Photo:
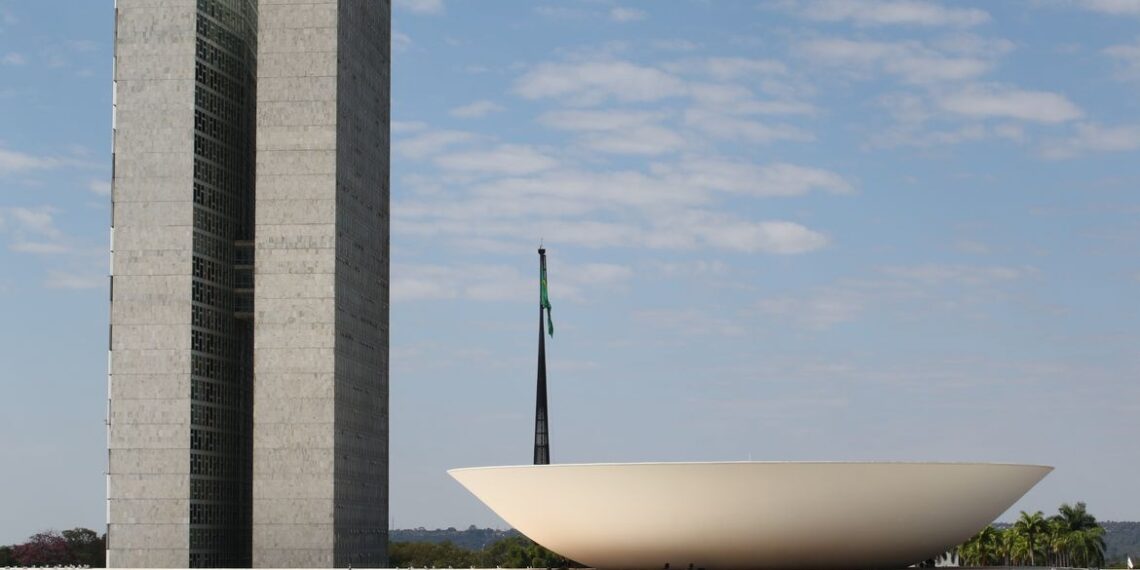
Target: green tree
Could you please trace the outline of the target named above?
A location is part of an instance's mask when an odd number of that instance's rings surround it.
[[[482,551],[479,561],[481,566],[485,568],[497,567],[512,568],[581,568],[582,565],[550,551],[524,536],[517,536],[502,539],[493,543]]]
[[[13,548],[10,546],[0,546],[0,567],[13,567],[18,565],[14,555]]]
[[[85,528],[76,528],[70,530],[66,530],[61,533],[68,545],[68,549],[77,564],[89,566],[93,568],[105,568],[105,539],[92,530]]]
[[[1098,567],[1104,565],[1105,555],[1104,529],[1099,524],[1094,516],[1087,512],[1086,503],[1078,502],[1074,506],[1064,502],[1058,510],[1058,515],[1049,518],[1053,528],[1053,545],[1058,558],[1057,563],[1069,566]]]
[[[61,535],[54,531],[46,531],[31,536],[27,542],[13,547],[13,554],[17,562],[17,566],[46,566],[69,565],[74,563],[66,541]]]
[[[1002,531],[989,524],[973,537],[958,548],[958,555],[963,565],[978,566],[986,566],[998,563],[1002,558],[1003,551],[1002,536]]]
[[[1038,554],[1044,554],[1046,550],[1045,546],[1050,534],[1049,526],[1041,510],[1031,514],[1021,511],[1018,520],[1013,524],[1012,529],[1018,540],[1015,544],[1015,550],[1021,557],[1021,561],[1027,555],[1030,565],[1035,566]]]
[[[417,542],[394,542],[389,545],[389,559],[391,564],[396,567],[411,567],[466,568],[478,564],[476,553],[459,547],[449,541],[439,543]]]

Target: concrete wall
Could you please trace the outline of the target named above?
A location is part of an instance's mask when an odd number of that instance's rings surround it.
[[[116,19],[115,109],[112,253],[111,355],[109,381],[108,565],[118,567],[186,567],[188,563],[191,272],[193,148],[193,125],[196,5],[194,0],[118,0]]]
[[[315,0],[299,3],[289,0],[260,0],[259,11],[255,257],[253,544],[253,567],[330,567],[334,565],[335,360],[336,154],[337,0]]]
[[[252,562],[255,567],[381,566],[386,562],[388,437],[388,139],[390,4],[387,0],[259,0],[255,235]],[[109,375],[108,562],[115,567],[187,567],[190,562],[191,330],[194,194],[196,0],[119,0],[117,10],[116,106],[111,360]]]
[[[259,16],[255,325],[254,486],[253,561],[254,567],[382,566],[386,561],[387,524],[388,108],[389,2],[377,0],[261,0]]]

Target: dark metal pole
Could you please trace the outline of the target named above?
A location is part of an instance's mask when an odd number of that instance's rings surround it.
[[[534,465],[545,465],[550,463],[549,439],[547,405],[545,342],[544,318],[541,291],[542,284],[540,284],[538,359],[535,428]],[[538,251],[540,258],[540,276],[544,279],[546,268],[545,249],[540,247]]]

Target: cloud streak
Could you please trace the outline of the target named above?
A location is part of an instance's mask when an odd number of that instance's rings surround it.
[[[809,0],[791,3],[793,13],[811,21],[830,23],[849,23],[865,27],[895,26],[950,27],[971,27],[990,22],[990,17],[987,12],[974,8],[955,8],[932,2],[917,0]]]

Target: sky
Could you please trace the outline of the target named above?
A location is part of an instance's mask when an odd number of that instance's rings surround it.
[[[530,463],[533,429],[539,242],[547,247],[555,336],[547,341],[553,462],[800,460],[990,461],[1047,464],[1057,469],[1001,518],[1081,500],[1101,520],[1140,520],[1140,452],[1140,258],[1140,2],[1113,0],[936,3],[928,0],[711,2],[397,0],[393,15],[392,119],[391,522],[394,528],[506,525],[445,474],[450,467]],[[0,543],[15,543],[40,530],[104,526],[113,14],[111,0],[0,0]]]

